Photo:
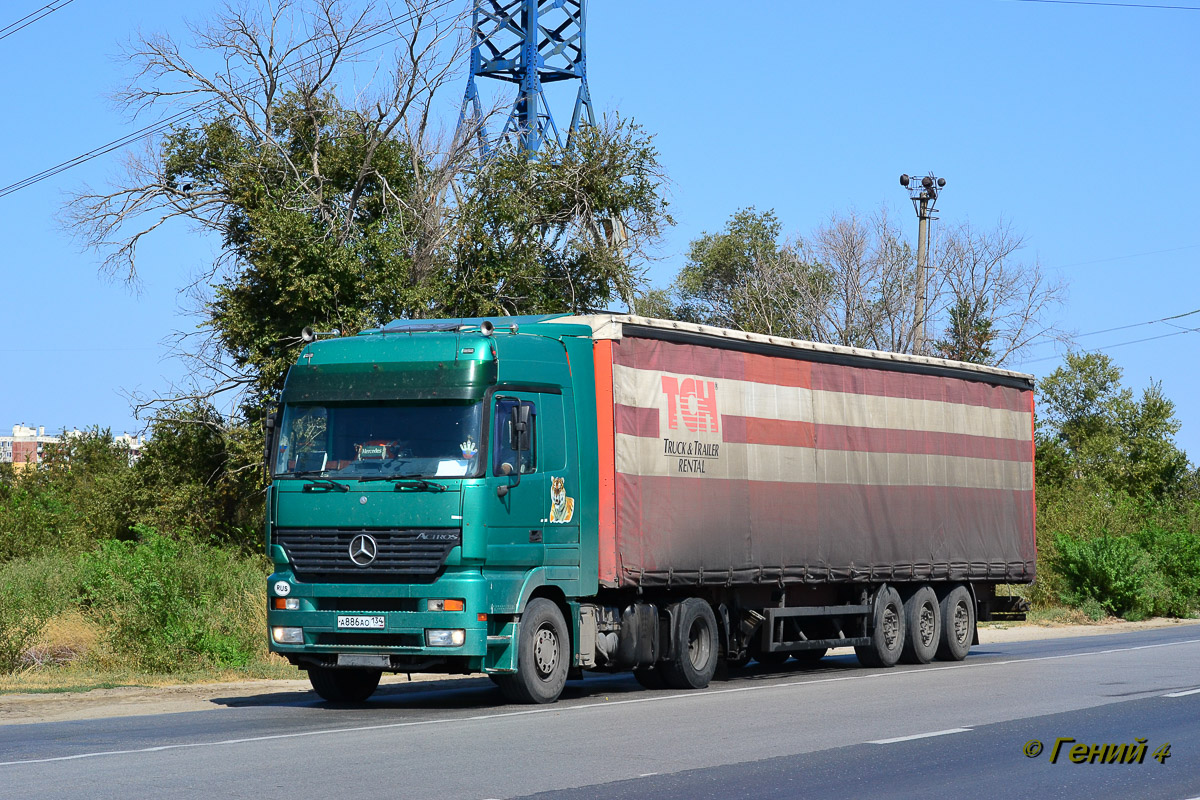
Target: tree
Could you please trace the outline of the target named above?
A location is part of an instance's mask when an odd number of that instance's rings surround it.
[[[393,17],[377,13],[371,4],[351,14],[349,0],[284,0],[263,13],[230,9],[192,33],[196,50],[220,55],[220,70],[205,73],[168,37],[142,37],[126,53],[140,71],[119,99],[134,112],[182,102],[195,104],[194,121],[182,122],[140,156],[129,160],[125,176],[110,191],[78,193],[67,206],[69,223],[85,244],[105,254],[104,271],[135,283],[137,243],[165,224],[181,220],[220,238],[220,257],[191,286],[201,322],[198,332],[178,338],[178,349],[193,365],[191,384],[148,402],[205,401],[224,390],[241,393],[243,412],[252,420],[279,390],[305,324],[347,335],[399,318],[588,310],[633,296],[644,250],[670,221],[660,195],[661,171],[650,135],[623,120],[578,134],[573,150],[548,149],[535,161],[508,147],[480,159],[472,130],[450,138],[437,135],[439,91],[456,82],[455,68],[468,44],[465,25],[434,13],[444,2],[407,0]],[[363,45],[383,33],[398,38],[398,57],[383,89],[348,91],[369,49]]]
[[[225,390],[248,391],[248,407],[255,408],[276,389],[304,324],[351,333],[420,306],[419,278],[437,268],[431,255],[438,245],[438,204],[470,153],[463,139],[438,148],[434,115],[437,92],[454,79],[454,60],[464,54],[467,40],[456,19],[437,16],[433,0],[407,0],[393,17],[377,13],[373,3],[352,12],[349,0],[281,0],[264,10],[228,8],[208,25],[190,28],[197,55],[217,56],[215,69],[206,72],[168,35],[136,38],[124,54],[136,68],[135,77],[116,99],[131,112],[192,110],[173,129],[126,162],[125,174],[111,189],[76,193],[67,206],[67,222],[84,244],[104,255],[103,271],[135,284],[138,279],[136,255],[140,240],[171,222],[183,222],[220,239],[220,257],[191,284],[201,320],[199,333],[179,337],[178,352],[192,361],[194,385],[173,394],[203,398]],[[338,82],[352,80],[377,39],[385,34],[397,38],[395,65],[380,88],[360,89],[350,105],[341,99]]]
[[[732,216],[724,232],[696,240],[672,290],[677,317],[758,332],[894,352],[912,352],[915,345],[917,275],[914,250],[883,208],[867,219],[857,214],[835,215],[807,236],[778,245],[781,227],[774,213],[747,209]],[[929,268],[925,328],[934,352],[947,357],[999,365],[1012,361],[1036,340],[1064,337],[1048,318],[1064,297],[1065,287],[1048,279],[1038,264],[1018,261],[1015,255],[1025,242],[1003,221],[992,231],[981,231],[965,223],[936,240]]]
[[[994,361],[995,355],[992,347],[997,335],[993,329],[994,321],[986,314],[990,302],[984,297],[973,302],[966,298],[960,298],[950,310],[943,338],[933,344],[934,353],[943,358],[967,362],[986,364]]]
[[[1041,381],[1038,388],[1037,463],[1040,478],[1056,485],[1078,482],[1098,481],[1136,497],[1162,498],[1184,487],[1190,473],[1186,454],[1172,441],[1181,425],[1174,416],[1174,404],[1162,394],[1161,384],[1153,381],[1137,400],[1132,390],[1121,385],[1122,371],[1103,353],[1068,353],[1064,364]]]
[[[807,333],[788,312],[790,295],[779,291],[773,280],[780,269],[780,263],[793,261],[793,254],[787,245],[779,243],[781,226],[773,211],[760,212],[751,207],[732,214],[722,233],[704,235],[691,243],[685,265],[677,276],[674,292],[678,302],[672,315],[682,320],[777,335],[799,337]]]
[[[640,266],[648,247],[658,241],[664,228],[673,223],[659,189],[664,178],[652,137],[634,122],[617,117],[598,127],[587,126],[576,133],[567,149],[550,142],[534,160],[513,146],[502,146],[470,172],[464,183],[457,206],[447,212],[446,267],[430,292],[432,313],[437,316],[473,316],[565,312],[584,313],[604,308],[613,301],[629,304],[641,282]]]

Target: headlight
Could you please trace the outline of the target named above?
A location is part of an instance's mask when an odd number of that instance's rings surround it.
[[[426,629],[426,640],[427,646],[434,647],[453,647],[462,646],[465,641],[465,630],[461,629],[449,629],[445,630],[437,629]]]
[[[445,611],[456,612],[460,612],[464,610],[464,600],[460,599],[430,599],[426,601],[426,610],[430,612],[440,612]]]
[[[281,598],[273,598],[273,608],[277,610],[298,610],[300,607],[300,602],[298,598]]]
[[[303,628],[297,627],[272,627],[272,637],[275,643],[280,644],[304,644],[304,639]]]

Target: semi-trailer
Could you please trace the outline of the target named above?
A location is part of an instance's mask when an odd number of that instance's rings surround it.
[[[998,585],[1031,583],[1035,570],[1032,377],[1017,372],[934,358],[835,346],[637,316],[605,314],[397,322],[354,336],[309,340],[290,369],[268,440],[267,550],[275,568],[267,583],[270,648],[307,672],[316,693],[331,701],[365,701],[385,672],[485,673],[515,702],[549,703],[586,670],[630,670],[646,687],[703,688],[719,669],[794,659],[814,664],[832,647],[851,647],[866,667],[963,659],[977,638],[977,620],[1020,614],[1019,600],[996,594]]]

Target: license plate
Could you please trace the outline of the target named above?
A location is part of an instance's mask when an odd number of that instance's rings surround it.
[[[337,627],[340,629],[385,629],[385,620],[384,616],[343,616],[339,615],[337,619]]]
[[[388,669],[391,665],[390,657],[386,655],[339,654],[337,658],[338,666],[347,667],[362,667]]]

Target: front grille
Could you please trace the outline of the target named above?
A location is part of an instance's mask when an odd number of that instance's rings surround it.
[[[345,647],[423,647],[422,634],[416,633],[388,634],[384,633],[319,633],[317,637],[316,645],[333,645]]]
[[[461,543],[461,529],[275,529],[274,543],[282,546],[298,578],[307,582],[336,581],[340,582],[429,581],[437,576],[451,550]],[[351,559],[350,546],[358,535],[365,535],[374,540],[377,551],[373,560],[363,567]]]

